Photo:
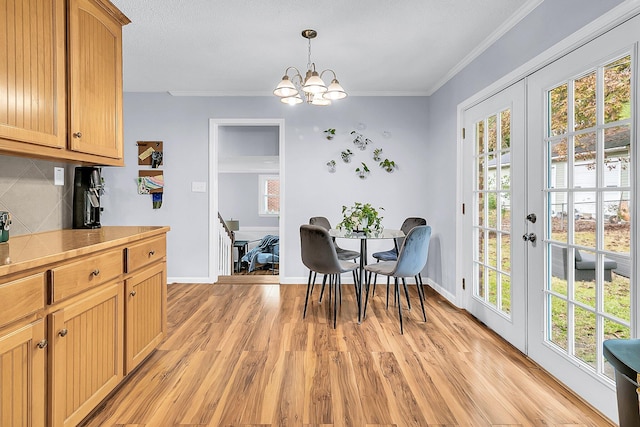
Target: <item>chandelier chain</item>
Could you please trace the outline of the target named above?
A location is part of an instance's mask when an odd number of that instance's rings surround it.
[[[308,41],[308,57],[307,70],[310,70],[311,68],[311,38],[309,38]]]

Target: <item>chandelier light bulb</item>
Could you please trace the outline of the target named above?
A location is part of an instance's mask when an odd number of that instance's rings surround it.
[[[323,93],[327,91],[327,88],[317,72],[315,71],[308,70],[304,84],[302,87],[302,90],[308,93],[316,94],[319,93]]]
[[[303,101],[298,92],[293,96],[283,97],[279,100],[283,103],[290,105],[296,105],[302,103]]]
[[[299,92],[286,74],[282,79],[282,80],[277,86],[275,90],[273,91],[274,95],[281,97],[288,97],[295,96]]]
[[[325,99],[336,100],[347,98],[347,94],[339,83],[337,79],[333,79],[331,83],[328,88],[327,92],[325,92],[323,96]]]

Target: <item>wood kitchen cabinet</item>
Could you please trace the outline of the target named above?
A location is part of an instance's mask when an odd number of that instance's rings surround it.
[[[101,165],[123,165],[122,82],[122,27],[131,21],[107,0],[6,0],[6,7],[0,8],[0,29],[0,49],[7,52],[6,67],[0,66],[0,86],[7,89],[0,92],[0,153],[30,156]]]
[[[69,0],[69,37],[68,41],[69,73],[70,149],[76,152],[98,155],[107,158],[122,159],[123,153],[122,98],[122,25],[128,21],[118,10],[103,3],[92,0]]]
[[[76,426],[137,366],[158,346],[166,334],[166,233],[169,227],[104,227],[96,230],[62,230],[15,237],[1,247],[3,255],[0,259],[0,426]]]
[[[45,425],[46,379],[45,381],[46,352],[47,342],[45,338],[45,330],[44,321],[40,319],[28,324],[8,329],[4,332],[0,331],[0,402],[0,426],[40,427]]]
[[[50,350],[51,381],[50,418],[54,427],[75,426],[103,399],[118,385],[123,376],[123,309],[123,289],[120,283],[114,283],[66,307],[61,308],[50,315]]]
[[[125,287],[125,304],[126,316],[125,335],[126,339],[125,346],[125,374],[129,374],[137,366],[159,345],[166,335],[166,273],[164,262],[134,274],[131,278],[126,280]]]
[[[125,320],[125,374],[129,373],[153,351],[166,335],[167,316],[166,309],[166,240],[165,235],[128,246],[125,250],[125,258],[126,272],[132,274],[125,280]]]

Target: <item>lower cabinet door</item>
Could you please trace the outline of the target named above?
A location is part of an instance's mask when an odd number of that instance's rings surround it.
[[[45,425],[45,407],[46,385],[45,378],[47,342],[45,338],[44,320],[40,320],[0,334],[0,426],[40,427]]]
[[[126,299],[125,334],[126,338],[125,351],[126,355],[125,362],[126,375],[130,372],[152,352],[165,337],[167,321],[166,308],[166,263],[162,262],[139,272],[126,281]]]
[[[62,308],[50,315],[51,387],[50,399],[51,423],[53,427],[68,426],[75,426],[113,390],[123,377],[123,312],[124,308],[122,283],[109,285],[85,298]]]

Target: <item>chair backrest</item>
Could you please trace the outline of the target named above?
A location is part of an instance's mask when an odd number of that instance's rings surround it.
[[[401,229],[405,236],[408,235],[409,231],[417,226],[427,225],[426,219],[418,217],[407,217],[403,222]],[[402,244],[404,240],[404,236],[396,239],[396,247],[399,248]]]
[[[410,277],[415,276],[422,271],[427,262],[430,238],[431,234],[431,227],[426,225],[421,225],[411,229],[405,238],[400,250],[395,268],[392,275],[396,277]]]
[[[341,272],[341,269],[336,250],[328,230],[321,226],[304,224],[300,226],[301,251],[301,255],[303,263],[309,270],[323,274],[337,274]]]
[[[309,224],[314,225],[320,226],[326,229],[326,230],[330,230],[331,229],[331,225],[329,221],[326,217],[316,216],[318,217],[311,217],[309,220]]]
[[[427,225],[427,221],[423,218],[415,217],[409,217],[404,220],[404,221],[401,227],[401,231],[403,231],[405,235],[407,235],[411,229],[412,229],[417,226]]]

